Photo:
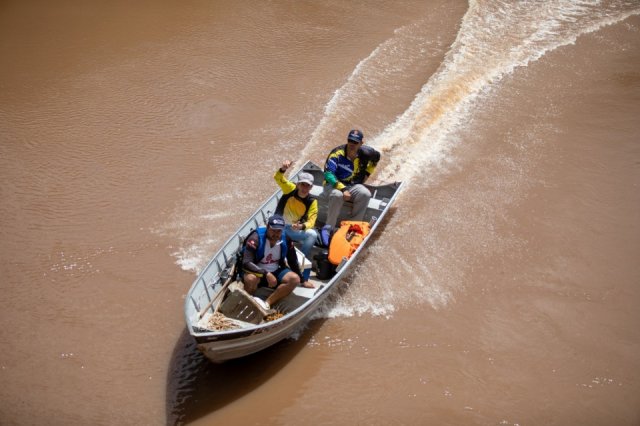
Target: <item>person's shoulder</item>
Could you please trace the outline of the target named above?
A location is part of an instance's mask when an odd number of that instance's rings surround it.
[[[341,145],[337,146],[331,150],[330,155],[334,155],[336,156],[341,155],[345,155],[346,151],[346,145]]]
[[[256,249],[259,242],[258,230],[254,230],[247,236],[246,241],[246,246],[253,249]]]

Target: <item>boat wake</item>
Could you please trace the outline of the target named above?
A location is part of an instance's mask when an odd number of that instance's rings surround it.
[[[425,168],[436,167],[444,161],[450,148],[457,143],[455,132],[469,121],[472,109],[478,98],[493,90],[500,81],[519,67],[524,67],[553,50],[574,43],[579,36],[595,31],[607,25],[614,24],[640,12],[639,3],[630,1],[606,2],[593,1],[509,2],[498,1],[488,2],[471,1],[456,40],[438,72],[431,77],[402,116],[375,138],[372,144],[387,153],[390,162],[379,177],[383,180],[410,180],[418,173],[424,175]]]
[[[457,38],[438,69],[428,80],[411,104],[399,117],[368,142],[385,153],[384,169],[380,170],[378,177],[381,181],[397,180],[408,181],[418,175],[425,176],[425,170],[436,169],[447,163],[451,148],[458,143],[456,132],[470,120],[472,109],[479,98],[494,90],[502,79],[519,67],[523,67],[560,47],[572,44],[581,36],[640,13],[640,7],[636,1],[586,1],[560,0],[545,2],[472,1],[459,29]],[[393,37],[380,45],[356,67],[343,86],[339,88],[326,106],[324,115],[313,133],[311,141],[301,153],[306,156],[326,140],[328,135],[343,122],[366,122],[356,114],[373,98],[377,103],[388,95],[382,91],[394,89],[411,67],[423,62],[438,47],[421,38],[415,25],[398,29]]]
[[[472,1],[462,21],[456,40],[439,66],[424,85],[409,107],[367,142],[383,152],[384,160],[375,179],[382,181],[405,181],[410,192],[417,187],[410,182],[419,176],[419,187],[427,187],[445,173],[452,161],[452,149],[462,143],[461,133],[472,119],[474,110],[481,107],[478,101],[488,96],[497,96],[500,83],[505,77],[556,49],[572,44],[581,36],[640,13],[640,5],[634,1],[586,1],[560,0],[545,2]],[[373,99],[378,102],[383,98],[380,92],[401,85],[400,81],[415,65],[429,63],[424,48],[431,47],[426,40],[416,39],[415,27],[407,26],[396,31],[393,37],[379,46],[356,67],[343,86],[336,91],[302,155],[307,155],[323,145],[334,128],[351,127],[342,123],[365,123],[366,119],[358,116],[356,112],[368,109],[365,104]],[[428,285],[431,268],[410,263],[405,269],[416,279],[410,279],[403,285],[389,288],[371,289],[372,282],[353,273],[354,292],[343,295],[321,314],[326,317],[359,315],[363,313],[388,316],[405,303],[417,297],[435,308],[445,305],[453,298],[454,290],[448,290],[446,285]],[[366,263],[366,268],[374,268],[390,256],[387,252]],[[404,244],[412,235],[396,237]],[[422,47],[413,51],[415,45]]]

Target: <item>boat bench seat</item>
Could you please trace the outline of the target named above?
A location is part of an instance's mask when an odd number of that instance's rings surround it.
[[[383,210],[386,206],[389,201],[388,199],[383,199],[371,198],[368,205],[368,208],[376,210]],[[323,185],[313,185],[312,189],[310,190],[310,194],[318,198],[322,195],[323,191]],[[350,201],[345,202],[347,205],[352,204]]]

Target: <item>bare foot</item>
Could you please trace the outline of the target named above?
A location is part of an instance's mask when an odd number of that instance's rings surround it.
[[[308,281],[305,281],[305,282],[301,284],[304,288],[315,288],[314,284]]]

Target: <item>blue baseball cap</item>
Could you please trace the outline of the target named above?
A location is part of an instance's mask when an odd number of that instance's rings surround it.
[[[284,218],[280,215],[275,215],[271,216],[268,220],[268,226],[273,229],[278,230],[283,230],[285,227],[285,222]]]
[[[354,129],[352,130],[351,130],[348,136],[348,140],[360,143],[363,141],[363,134],[360,130]]]

